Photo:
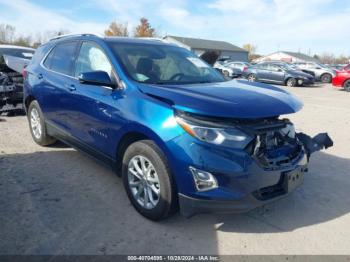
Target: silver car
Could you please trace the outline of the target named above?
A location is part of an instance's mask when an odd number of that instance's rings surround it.
[[[227,67],[238,69],[241,73],[245,70],[243,69],[245,69],[251,66],[251,64],[247,62],[235,61],[231,61],[224,64]]]
[[[222,73],[225,77],[234,78],[239,77],[241,75],[241,71],[238,69],[229,67],[226,63],[223,63],[219,61],[217,61],[214,65],[213,67]]]
[[[329,67],[313,62],[296,62],[298,63],[294,63],[294,65],[298,66],[301,70],[307,72],[311,72],[314,74],[316,81],[320,81],[323,83],[329,83],[333,80],[332,79],[336,74],[335,70]]]

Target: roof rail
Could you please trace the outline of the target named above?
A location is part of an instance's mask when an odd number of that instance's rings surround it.
[[[49,39],[49,41],[51,41],[67,37],[78,36],[95,36],[100,37],[99,35],[90,33],[79,33],[75,34],[66,34],[57,36]]]

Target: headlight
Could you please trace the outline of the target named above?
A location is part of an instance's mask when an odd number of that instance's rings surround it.
[[[176,116],[176,120],[179,125],[189,134],[194,137],[202,141],[218,145],[222,145],[234,147],[239,148],[244,148],[253,138],[247,134],[240,130],[234,127],[214,127],[207,125],[196,123],[183,118],[179,116]]]

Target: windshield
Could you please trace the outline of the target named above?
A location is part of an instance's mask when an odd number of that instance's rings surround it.
[[[298,70],[298,68],[296,66],[288,64],[279,64],[279,66],[285,70]]]
[[[154,84],[191,84],[200,83],[221,82],[225,80],[221,74],[191,52],[183,48],[167,45],[159,45],[132,43],[116,43],[110,42],[110,46],[118,59],[121,65],[130,78],[138,82]]]

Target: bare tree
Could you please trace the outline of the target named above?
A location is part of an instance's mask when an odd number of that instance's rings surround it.
[[[15,39],[12,43],[12,44],[20,46],[31,47],[32,45],[32,41],[30,36],[20,36],[16,38]]]
[[[143,18],[140,19],[140,24],[135,28],[134,35],[136,37],[154,37],[156,36],[156,32],[155,30],[150,24],[148,20],[148,19],[143,17]]]
[[[104,31],[105,36],[122,36],[126,37],[129,36],[128,28],[127,23],[123,24],[122,23],[118,23],[114,21],[115,22],[110,23],[110,24],[107,30]]]
[[[248,50],[248,56],[250,62],[252,60],[257,58],[256,57],[257,46],[249,43],[243,45],[243,50],[244,48],[247,52]]]
[[[334,54],[325,52],[326,53],[324,53],[320,55],[319,56],[319,60],[322,62],[320,63],[327,64],[333,64],[335,62],[335,58]]]
[[[13,42],[15,33],[15,27],[11,25],[7,24],[0,24],[0,43],[6,43],[8,44]]]

